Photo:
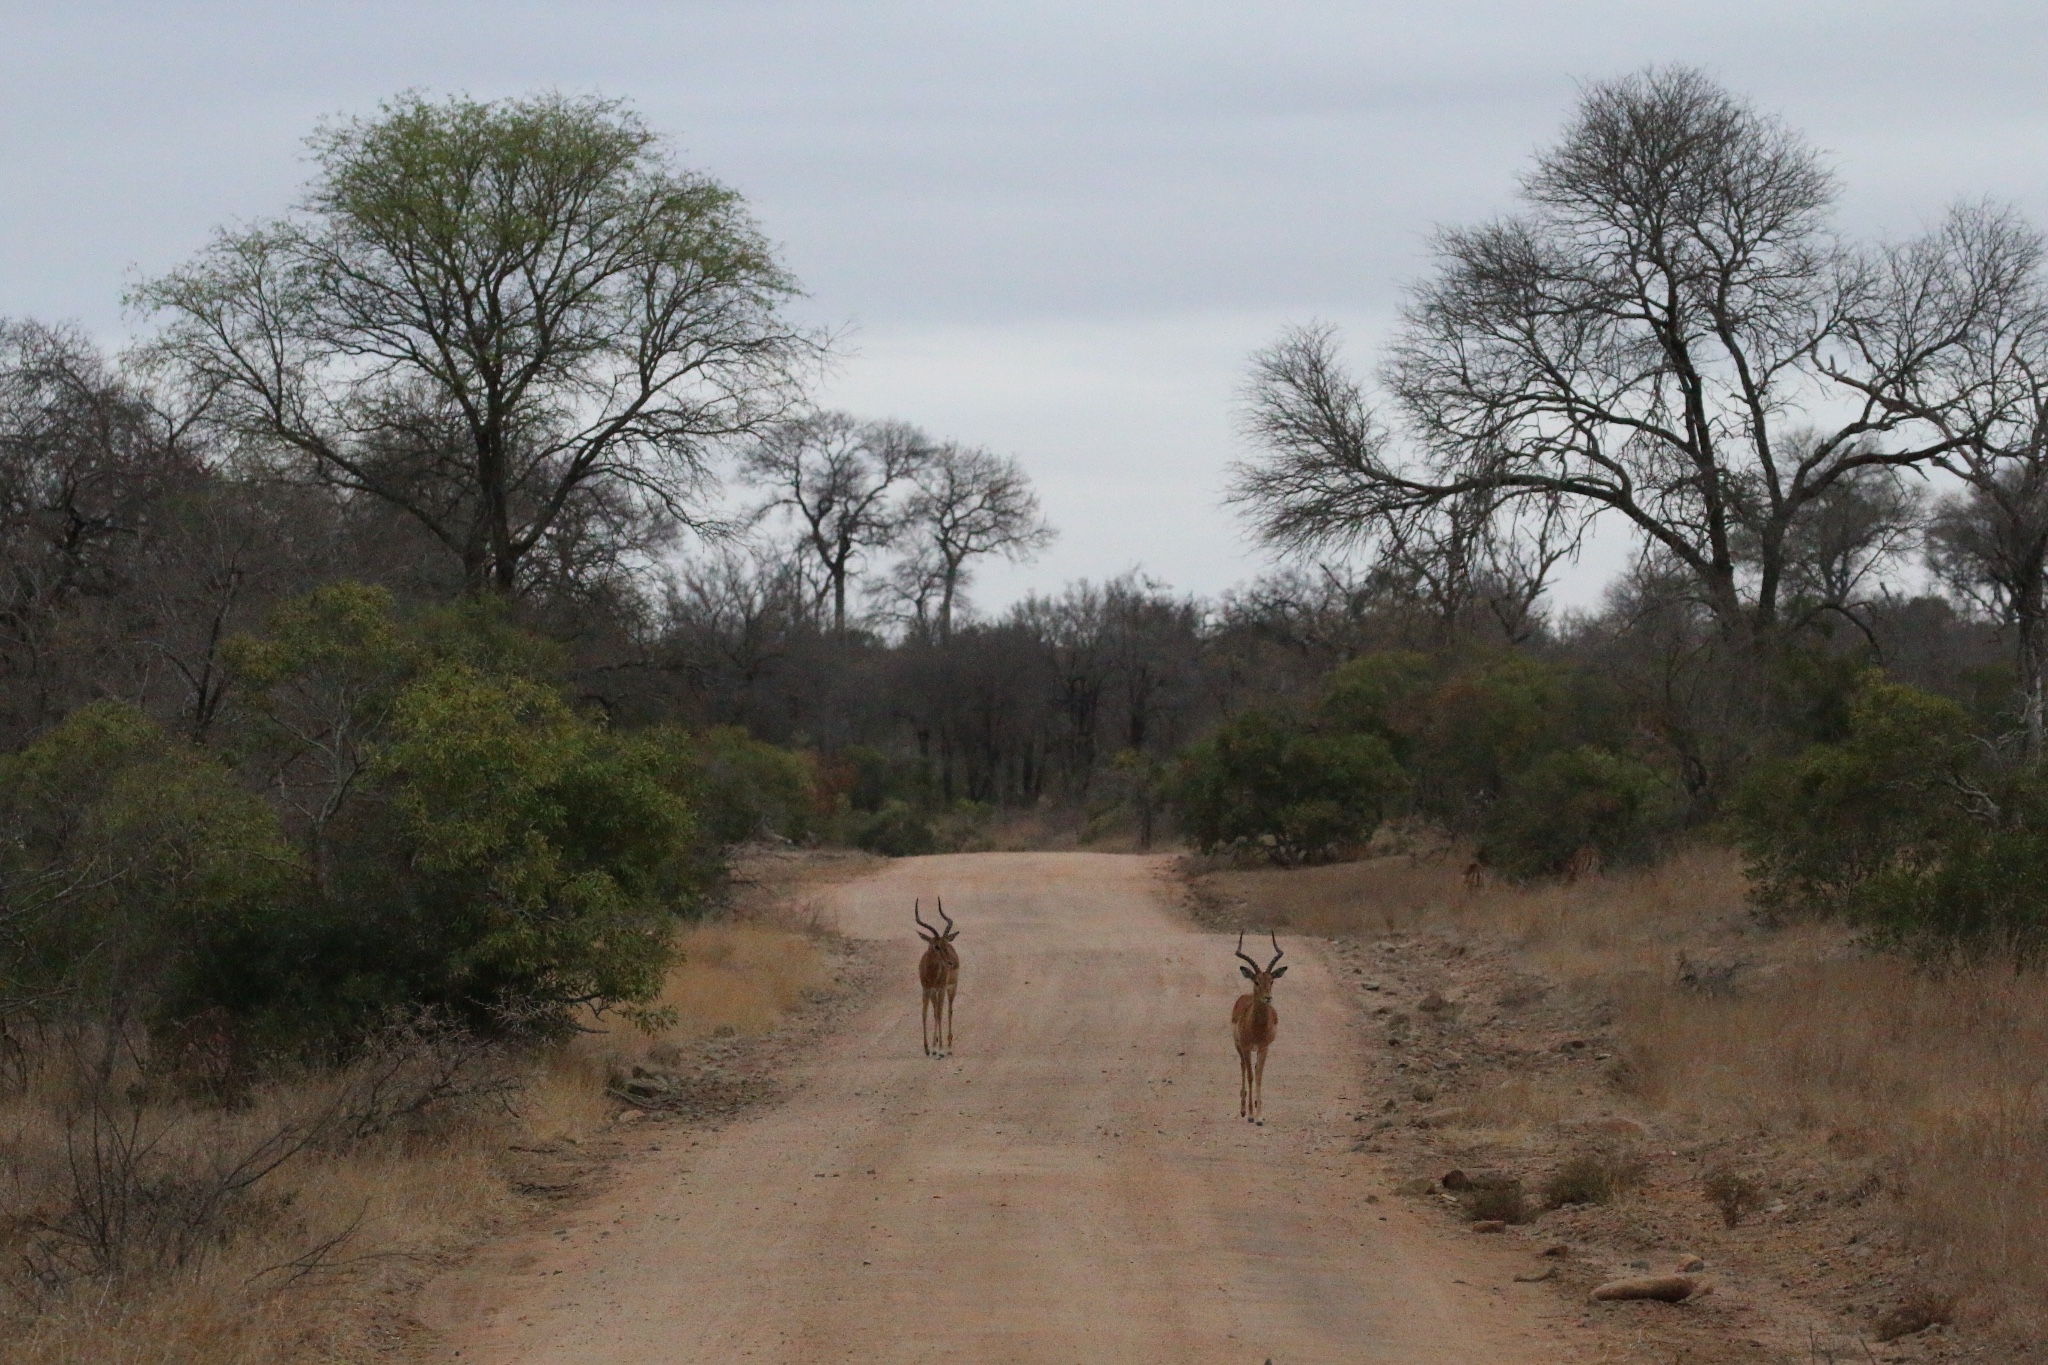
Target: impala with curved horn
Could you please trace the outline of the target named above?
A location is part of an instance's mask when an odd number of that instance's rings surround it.
[[[1277,1033],[1278,1015],[1270,1000],[1274,983],[1288,968],[1278,964],[1284,954],[1270,930],[1269,934],[1275,951],[1272,960],[1263,968],[1242,950],[1243,934],[1241,930],[1235,955],[1244,960],[1239,972],[1253,983],[1250,992],[1237,999],[1232,1010],[1232,1028],[1241,1066],[1240,1116],[1255,1123],[1263,1125],[1262,1082],[1267,1053]]]
[[[957,990],[960,958],[952,943],[959,932],[944,911],[942,899],[938,903],[938,913],[945,925],[943,932],[921,920],[921,902],[914,901],[913,916],[927,945],[918,965],[918,975],[922,991],[920,1018],[925,1054],[942,1056],[950,1053],[953,1043],[953,1003]]]

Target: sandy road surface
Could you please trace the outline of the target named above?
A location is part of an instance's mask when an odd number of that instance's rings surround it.
[[[1276,999],[1282,1023],[1267,1075],[1267,1126],[1236,1120],[1236,1068],[1227,1021],[1239,984],[1227,941],[1193,932],[1168,911],[1157,860],[1089,854],[986,854],[901,861],[833,892],[845,932],[886,941],[896,963],[884,988],[803,1066],[791,1101],[712,1132],[666,1129],[599,1200],[504,1245],[430,1290],[424,1311],[462,1365],[664,1365],[701,1362],[1149,1362],[1302,1365],[1342,1362],[1561,1362],[1573,1356],[1553,1332],[1543,1289],[1509,1282],[1528,1262],[1501,1245],[1418,1220],[1390,1199],[1366,1203],[1373,1172],[1349,1147],[1362,1096],[1350,1004],[1309,943],[1294,944]],[[910,897],[941,893],[960,927],[963,965],[956,1055],[936,1062],[920,1055]]]

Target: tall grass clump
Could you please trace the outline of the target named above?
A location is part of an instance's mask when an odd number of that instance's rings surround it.
[[[1637,1072],[1638,1093],[1648,1102],[1717,1126],[1851,1144],[1884,1174],[1888,1203],[1914,1244],[1928,1251],[1930,1270],[1977,1306],[2031,1332],[2048,1325],[2039,1305],[2048,1301],[2048,996],[2037,973],[1999,964],[1930,971],[1896,958],[1861,956],[1796,964],[1766,984],[1720,998],[1644,982],[1628,993],[1620,1022]]]

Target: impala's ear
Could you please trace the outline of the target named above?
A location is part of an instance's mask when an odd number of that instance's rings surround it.
[[[1289,967],[1284,965],[1278,967],[1271,972],[1271,976],[1276,980],[1285,974]]]
[[[1240,966],[1239,970],[1243,976],[1249,979],[1253,978],[1253,971],[1248,967],[1244,966]]]

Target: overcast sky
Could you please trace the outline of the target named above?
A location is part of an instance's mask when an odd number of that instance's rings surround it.
[[[1180,588],[1213,593],[1264,567],[1220,503],[1245,357],[1286,323],[1320,317],[1341,324],[1367,368],[1407,283],[1424,272],[1429,229],[1502,212],[1530,152],[1553,139],[1582,82],[1665,61],[1697,63],[1807,133],[1844,175],[1843,225],[1862,235],[1909,235],[1957,197],[2000,196],[2048,223],[2048,36],[2037,2],[1509,3],[1129,3],[675,0],[668,3],[13,4],[0,11],[0,314],[76,320],[112,342],[127,333],[121,288],[194,252],[214,225],[279,213],[305,177],[302,139],[322,115],[362,113],[404,88],[492,97],[549,88],[625,97],[673,139],[682,159],[741,190],[806,287],[806,316],[848,330],[849,351],[823,398],[864,415],[897,417],[1022,459],[1063,536],[1034,566],[988,572],[978,597],[994,606],[1026,590],[1138,567]],[[1612,537],[1563,589],[1585,601],[1616,557]]]

